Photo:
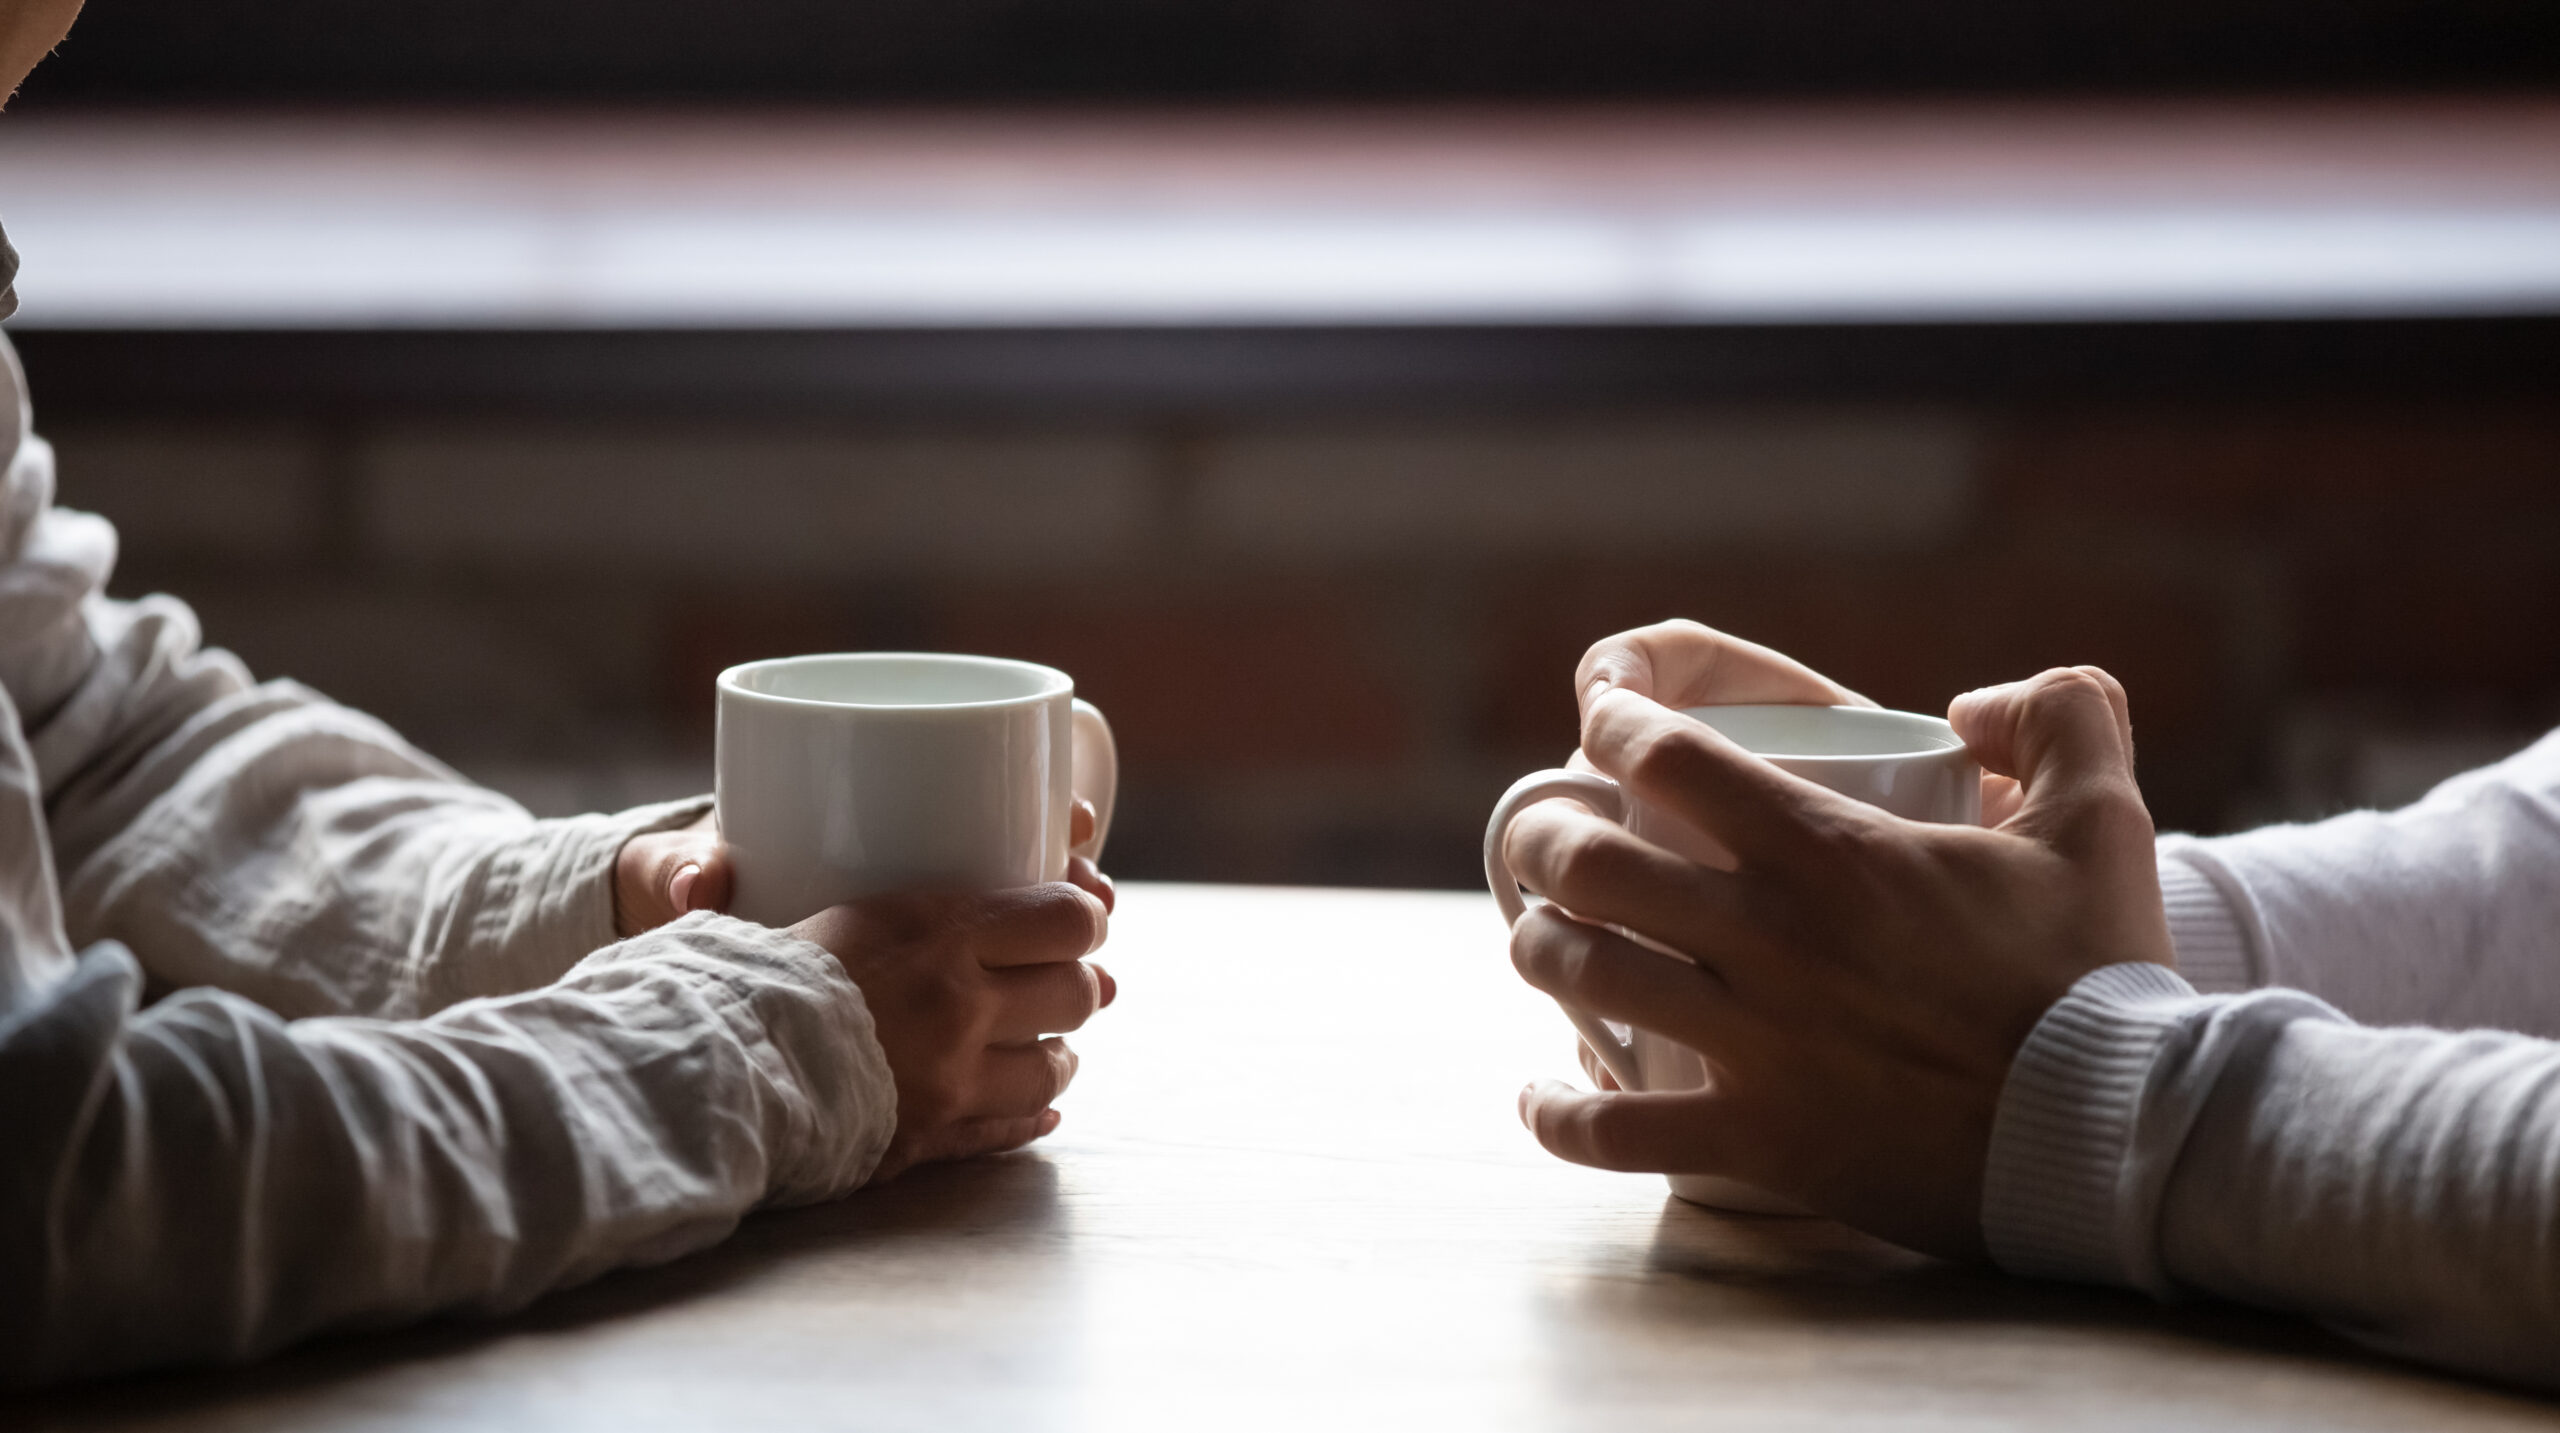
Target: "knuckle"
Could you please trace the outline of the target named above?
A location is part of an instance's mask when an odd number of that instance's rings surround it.
[[[1631,756],[1626,773],[1634,784],[1658,789],[1681,786],[1694,779],[1705,756],[1703,742],[1687,730],[1675,728],[1652,735]]]
[[[2126,690],[2118,679],[2101,667],[2094,665],[2082,665],[2072,669],[2096,684],[2100,694],[2115,702],[2124,701]]]
[[[1619,639],[1626,643],[1660,649],[1675,649],[1686,646],[1710,644],[1721,640],[1721,634],[1704,623],[1685,617],[1670,617],[1632,630]]]
[[[1801,822],[1816,848],[1822,851],[1845,872],[1865,871],[1893,858],[1900,851],[1900,843],[1888,838],[1885,824],[1865,817],[1864,811],[1836,808],[1805,816]]]
[[[1053,1033],[1064,1033],[1081,1029],[1099,1009],[1099,982],[1088,973],[1076,975],[1077,987],[1070,995],[1050,1001],[1054,1008],[1042,1018],[1048,1022],[1043,1028]]]
[[[1074,945],[1079,956],[1100,948],[1109,938],[1109,912],[1099,897],[1072,884],[1060,887],[1070,912],[1070,943]]]
[[[1557,944],[1563,933],[1557,924],[1566,919],[1549,907],[1542,906],[1532,910],[1513,926],[1510,947],[1515,970],[1536,984],[1552,973],[1557,965]]]
[[[2072,668],[2056,668],[2043,673],[2031,682],[2020,697],[2022,712],[2031,716],[2055,716],[2092,703],[2107,704],[2107,688],[2087,670]]]
[[[939,1062],[927,1072],[927,1076],[900,1092],[900,1123],[921,1137],[956,1120],[962,1106],[961,1087],[955,1067]]]
[[[1622,1123],[1609,1117],[1609,1105],[1603,1101],[1592,1101],[1576,1109],[1569,1118],[1570,1138],[1589,1163],[1602,1168],[1617,1170],[1629,1169],[1634,1156]]]
[[[919,981],[913,995],[916,1017],[921,1025],[947,1039],[957,1040],[979,1023],[982,992],[972,971],[958,962],[936,962]]]
[[[851,906],[856,918],[862,924],[875,928],[883,939],[901,944],[915,944],[932,940],[946,927],[948,917],[941,901],[931,894],[900,892],[867,897]]]
[[[1582,991],[1591,981],[1595,966],[1590,952],[1596,933],[1593,928],[1548,906],[1535,911],[1514,930],[1512,951],[1515,967],[1523,977],[1541,988],[1562,991]]]
[[[2093,805],[2093,814],[2100,836],[2112,847],[2139,847],[2147,851],[2155,842],[2156,830],[2147,808],[2136,790],[2126,788],[2113,791]]]
[[[1615,889],[1631,874],[1633,863],[1628,840],[1612,828],[1595,826],[1578,831],[1564,842],[1555,856],[1555,874],[1560,892],[1569,896]]]
[[[984,934],[995,941],[1043,950],[1076,948],[1077,955],[1094,948],[1100,901],[1069,883],[1057,882],[1008,893],[1011,899],[991,898],[983,912]]]

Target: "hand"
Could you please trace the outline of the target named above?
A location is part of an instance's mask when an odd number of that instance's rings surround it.
[[[1576,694],[1586,711],[1593,696],[1609,690],[1633,691],[1674,709],[1698,706],[1757,704],[1879,705],[1780,653],[1689,620],[1675,619],[1607,637],[1587,650],[1576,671]],[[2016,811],[2020,797],[2015,778],[1985,769],[1981,794],[1984,825],[1996,827]],[[1578,770],[1594,769],[1578,751],[1567,765]]]
[[[1595,693],[1623,689],[1643,694],[1668,707],[1758,704],[1877,705],[1781,653],[1681,618],[1617,634],[1592,645],[1579,663],[1575,678],[1576,698],[1586,711]]]
[[[2064,669],[1958,698],[1949,717],[1985,768],[2017,783],[1995,829],[1910,823],[1777,770],[1654,700],[1637,683],[1693,700],[1699,668],[1643,664],[1655,652],[1585,660],[1583,749],[1594,765],[1642,798],[1711,832],[1740,859],[1734,872],[1710,870],[1643,842],[1568,801],[1540,802],[1512,826],[1507,853],[1523,882],[1558,904],[1532,909],[1514,929],[1513,959],[1527,980],[1558,998],[1674,1038],[1706,1055],[1713,1083],[1698,1092],[1584,1094],[1547,1081],[1522,1092],[1522,1116],[1546,1148],[1568,1159],[1609,1168],[1718,1174],[1745,1180],[1918,1250],[1980,1258],[1980,1190],[1991,1122],[2012,1055],[2046,1009],[2087,971],[2123,961],[2171,962],[2147,815],[2134,782],[2130,727],[2122,688],[2097,668]],[[1603,926],[1640,934],[1695,961],[1673,960]]]
[[[1102,896],[1062,882],[987,893],[901,893],[835,906],[792,927],[792,932],[829,950],[863,992],[897,1085],[898,1125],[874,1178],[884,1180],[918,1163],[962,1158],[1014,1148],[1053,1131],[1060,1117],[1051,1106],[1078,1068],[1076,1058],[1057,1034],[1073,1031],[1116,997],[1116,985],[1102,968],[1082,960],[1107,936],[1108,908]]]
[[[1576,699],[1585,705],[1595,693],[1618,688],[1641,693],[1672,709],[1716,705],[1775,704],[1874,706],[1878,704],[1783,654],[1686,619],[1672,619],[1603,638],[1586,651],[1575,672]],[[1576,1039],[1579,1062],[1594,1084],[1605,1091],[1620,1088],[1587,1043]],[[1588,773],[1598,770],[1579,748],[1566,761],[1567,769]]]
[[[656,927],[694,910],[726,911],[730,897],[733,869],[710,812],[681,829],[646,833],[627,838],[617,855],[614,881],[616,928],[619,935],[630,936]]]
[[[641,834],[628,839],[617,854],[614,889],[617,932],[624,937],[652,929],[692,910],[726,911],[731,896],[733,869],[710,812],[682,829]],[[1117,903],[1113,883],[1088,858],[1073,855],[1066,879],[1097,897],[1109,911]],[[1081,844],[1091,837],[1096,819],[1092,805],[1078,798],[1071,821],[1070,844]]]

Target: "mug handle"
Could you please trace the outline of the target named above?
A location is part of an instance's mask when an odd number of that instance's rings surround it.
[[[1117,791],[1117,764],[1116,744],[1110,726],[1097,707],[1082,698],[1073,700],[1072,769],[1076,793],[1094,805],[1095,829],[1090,839],[1074,847],[1072,853],[1098,860],[1112,823]]]
[[[1495,806],[1485,834],[1483,853],[1487,882],[1508,927],[1516,924],[1528,908],[1524,892],[1509,868],[1503,849],[1508,827],[1520,812],[1538,801],[1564,796],[1580,801],[1608,821],[1624,823],[1624,799],[1618,784],[1597,775],[1554,769],[1526,775],[1509,788]],[[1559,1001],[1561,1008],[1623,1090],[1642,1090],[1644,1081],[1632,1045],[1590,1012]]]

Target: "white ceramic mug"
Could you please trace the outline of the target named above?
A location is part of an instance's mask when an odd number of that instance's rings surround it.
[[[1924,715],[1847,706],[1736,705],[1685,709],[1685,713],[1786,771],[1906,818],[1940,823],[1979,824],[1981,771],[1948,722]],[[1525,913],[1526,901],[1502,851],[1507,829],[1519,812],[1538,801],[1569,796],[1649,842],[1721,869],[1734,868],[1733,856],[1707,833],[1630,795],[1604,776],[1550,769],[1520,778],[1498,802],[1486,831],[1484,853],[1487,881],[1508,926]],[[1630,1090],[1692,1090],[1708,1083],[1708,1070],[1698,1053],[1666,1037],[1639,1029],[1625,1030],[1568,1005],[1565,1012],[1621,1087]],[[1669,1175],[1672,1192],[1692,1202],[1751,1212],[1803,1212],[1791,1203],[1739,1182],[1706,1175]]]
[[[735,871],[730,910],[743,919],[785,926],[835,904],[897,889],[987,890],[1060,880],[1068,869],[1073,798],[1081,794],[1096,810],[1096,830],[1074,853],[1097,857],[1110,826],[1116,788],[1116,751],[1108,725],[1062,671],[1022,661],[945,654],[853,653],[780,658],[735,666],[717,677],[716,812]]]

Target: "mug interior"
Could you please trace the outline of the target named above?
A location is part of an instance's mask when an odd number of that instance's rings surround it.
[[[771,659],[735,667],[721,675],[721,685],[775,699],[841,706],[882,707],[950,707],[1010,703],[1072,691],[1072,683],[1062,672],[1032,663],[964,655],[909,653],[849,653]]]
[[[1736,705],[1687,708],[1683,713],[1710,726],[1750,752],[1764,756],[1796,758],[1868,758],[1923,755],[1961,747],[1961,741],[1943,719],[1914,713],[1846,706]]]

